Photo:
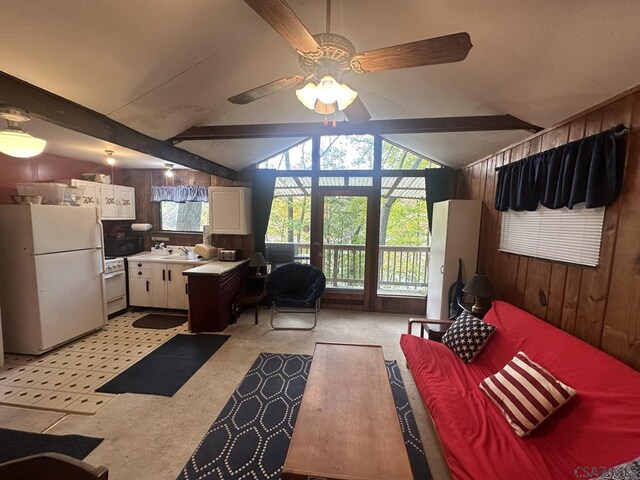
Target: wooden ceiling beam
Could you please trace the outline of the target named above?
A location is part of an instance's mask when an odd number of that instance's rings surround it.
[[[335,128],[320,122],[314,123],[294,123],[239,125],[195,126],[170,139],[172,141],[203,140],[247,139],[289,137],[308,137],[316,135],[390,134],[431,133],[485,131],[516,130],[538,131],[542,128],[509,115],[488,115],[484,116],[423,118],[388,120],[371,120],[367,122],[356,124],[349,122],[338,122]]]
[[[47,91],[0,71],[0,102],[25,110],[34,117],[56,125],[164,160],[213,175],[233,180],[237,179],[238,172],[204,158],[176,147],[172,143],[151,137],[128,127],[100,113]]]

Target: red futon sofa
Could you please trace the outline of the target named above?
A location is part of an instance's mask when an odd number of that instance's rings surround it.
[[[640,458],[640,373],[601,351],[524,311],[504,302],[496,301],[483,320],[498,327],[484,349],[472,363],[466,365],[448,346],[411,335],[402,335],[400,343],[424,403],[434,421],[452,477],[456,479],[490,480],[499,479],[566,479],[595,478],[607,468]],[[533,360],[548,370],[559,380],[577,390],[577,395],[525,438],[518,437],[498,409],[479,387],[480,381],[501,369],[518,351],[522,351]]]

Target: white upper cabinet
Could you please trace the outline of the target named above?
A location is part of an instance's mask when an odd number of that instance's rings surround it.
[[[60,180],[73,186],[84,188],[82,206],[85,207],[97,207],[102,220],[135,220],[135,189],[132,187],[108,184],[75,179],[70,180]]]
[[[82,180],[72,179],[69,181],[63,181],[66,183],[70,183],[71,186],[80,187],[84,189],[83,193],[83,197],[81,207],[99,207],[100,188],[100,184],[98,183]]]
[[[251,201],[251,189],[244,187],[210,187],[209,192],[210,230],[212,234],[224,234],[247,235],[252,232]]]
[[[114,185],[106,184],[102,184],[100,187],[100,203],[101,219],[114,219],[119,218],[118,211],[118,206],[116,198],[115,187]]]
[[[134,220],[136,216],[135,209],[135,189],[132,187],[115,185],[115,194],[118,207],[118,217],[122,219],[130,219]]]

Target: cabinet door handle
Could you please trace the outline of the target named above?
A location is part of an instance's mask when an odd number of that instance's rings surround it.
[[[142,267],[142,263],[138,263],[137,265],[138,267]]]
[[[441,274],[444,274],[444,265],[442,265],[440,269]]]
[[[146,284],[146,291],[149,292],[149,282],[147,279]]]
[[[188,294],[188,284],[185,284],[185,294],[189,295]]]
[[[139,271],[136,273],[140,276],[143,274],[141,273],[143,272]]]
[[[168,270],[168,281],[171,281],[171,270]]]
[[[165,281],[165,269],[163,269],[162,272],[162,280]]]

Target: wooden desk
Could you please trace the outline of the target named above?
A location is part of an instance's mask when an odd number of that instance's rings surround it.
[[[362,480],[413,480],[412,474],[394,402],[381,347],[375,346],[316,343],[312,364],[281,477],[284,480],[307,480],[310,476],[329,480],[357,479]]]

